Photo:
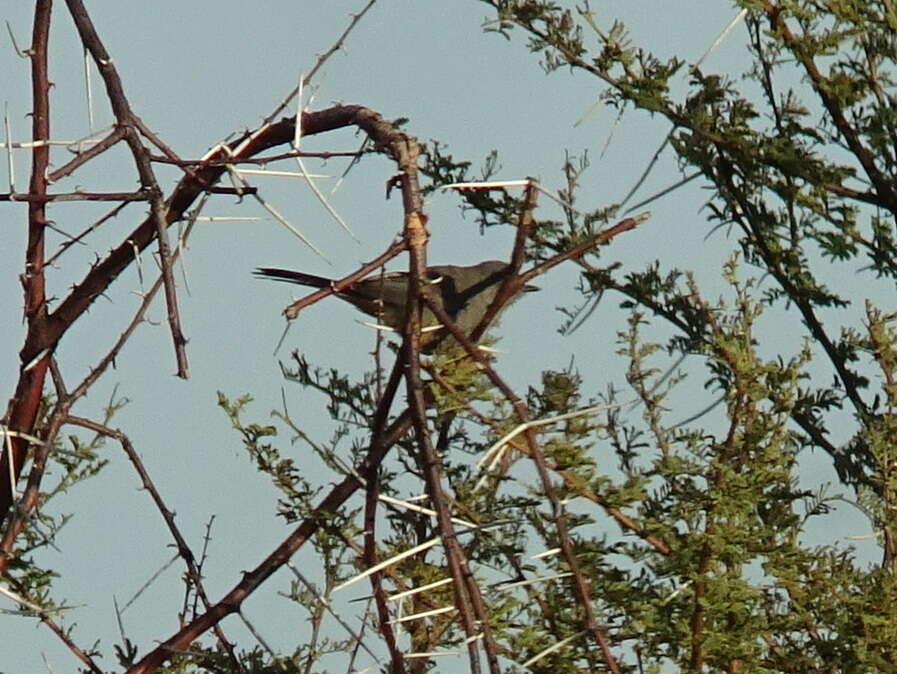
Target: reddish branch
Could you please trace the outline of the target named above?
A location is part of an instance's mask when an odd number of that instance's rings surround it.
[[[167,162],[183,164],[175,154],[148,130],[130,108],[120,79],[80,0],[66,0],[81,38],[102,75],[116,119],[116,129],[100,143],[76,157],[51,176],[57,179],[68,175],[121,140],[129,145],[141,183],[139,192],[116,194],[83,193],[48,195],[49,148],[49,82],[46,74],[51,0],[37,0],[31,49],[34,110],[32,138],[35,142],[29,194],[6,197],[29,203],[28,240],[24,275],[26,334],[20,357],[20,378],[5,421],[10,429],[17,432],[0,464],[0,475],[11,477],[0,482],[0,512],[7,515],[30,448],[33,452],[31,469],[16,521],[7,520],[0,571],[8,565],[15,540],[29,513],[40,502],[40,485],[48,453],[63,423],[77,422],[100,431],[91,421],[69,417],[67,412],[109,360],[105,359],[71,395],[59,379],[57,390],[61,397],[40,434],[42,444],[32,447],[20,436],[34,432],[48,366],[56,349],[68,331],[146,247],[155,240],[159,246],[169,310],[169,320],[179,356],[179,373],[187,374],[171,271],[172,252],[167,242],[167,228],[182,217],[199,195],[211,192],[232,192],[214,186],[229,163],[247,160],[272,147],[289,143],[295,135],[295,117],[268,124],[216,150],[205,162],[185,167],[185,175],[168,198],[164,200],[151,165],[153,158],[141,140],[141,136],[161,150]],[[104,199],[112,197],[118,201],[149,199],[152,213],[93,267],[50,313],[45,296],[45,248],[46,208],[49,201]],[[194,558],[139,462],[135,463],[172,532],[207,610],[142,659],[131,671],[154,671],[174,650],[182,649],[228,614],[238,611],[243,600],[291,557],[317,529],[321,518],[312,516],[218,603],[213,605],[204,594]],[[379,115],[359,106],[340,106],[317,113],[302,113],[303,134],[310,135],[351,125],[361,128],[380,148],[387,147],[394,157],[404,156],[402,146],[406,139]],[[385,421],[400,378],[396,377],[377,413],[370,449],[360,472],[374,476],[384,455],[411,426],[410,414],[404,412],[388,428]],[[332,490],[331,494],[320,503],[317,512],[335,511],[363,485],[352,475]],[[113,359],[142,314],[138,311],[137,318],[109,353]],[[131,448],[124,434],[103,428],[127,449]],[[388,254],[395,255],[403,245],[394,245]],[[405,194],[418,195],[416,183]],[[411,163],[400,162],[408,175]]]
[[[305,521],[273,552],[222,599],[142,659],[130,672],[149,672],[161,665],[173,651],[185,648],[195,639],[226,616],[239,610],[242,601],[284,564],[316,532],[322,521],[321,517],[314,515]],[[402,147],[407,140],[377,114],[358,106],[336,108],[316,114],[306,113],[303,117],[303,130],[307,134],[353,124],[365,130],[381,147],[385,147],[401,165]],[[397,367],[375,417],[370,448],[359,471],[362,476],[375,474],[382,459],[392,446],[411,427],[411,416],[406,411],[387,427],[385,422],[400,379],[401,368]],[[279,142],[287,142],[293,138],[294,119],[286,119],[274,125],[234,142],[214,155],[212,159],[255,154]],[[355,476],[348,476],[315,508],[315,513],[336,512],[362,485]],[[208,166],[183,179],[181,184],[190,186],[198,194],[202,189],[192,181],[211,180],[218,177],[224,169],[219,166]],[[172,203],[177,203],[178,188],[169,201],[169,210]],[[151,239],[151,232],[140,231]]]
[[[417,459],[424,477],[431,504],[436,513],[437,524],[453,585],[456,606],[466,633],[471,672],[480,673],[480,660],[477,637],[481,634],[487,661],[491,672],[500,672],[495,644],[485,606],[477,583],[470,570],[454,529],[451,512],[441,485],[443,474],[442,462],[432,443],[426,412],[427,408],[420,369],[421,301],[427,271],[426,252],[427,235],[418,182],[416,143],[409,142],[398,159],[401,172],[400,177],[405,215],[404,235],[410,258],[406,323],[403,336],[403,354],[405,361],[407,393],[419,455]]]
[[[290,319],[295,319],[303,308],[319,301],[325,297],[341,292],[353,284],[369,275],[370,273],[401,253],[406,248],[405,241],[397,240],[392,243],[387,250],[369,262],[364,264],[351,274],[333,283],[329,286],[315,291],[297,300],[284,309],[284,315]]]
[[[379,463],[368,463],[366,471],[361,474],[365,481],[364,546],[362,558],[367,569],[371,568],[378,563],[376,547],[376,509],[379,493]],[[391,656],[391,674],[402,674],[405,670],[404,657],[398,647],[392,627],[386,601],[386,596],[382,586],[382,573],[378,572],[371,575],[370,581],[378,615],[378,629],[383,637]],[[372,434],[373,442],[377,443],[382,441],[386,420],[401,381],[403,359],[397,357],[385,390],[378,403],[372,426]]]
[[[11,430],[33,434],[46,374],[47,360],[67,332],[135,259],[135,254],[147,248],[157,236],[153,216],[145,219],[83,277],[59,303],[55,310],[48,312],[44,295],[43,263],[44,255],[43,236],[44,202],[31,202],[29,210],[29,240],[26,264],[27,273],[23,277],[26,295],[26,339],[20,354],[20,375],[15,394],[9,405],[8,425]],[[379,143],[394,133],[392,125],[375,112],[361,106],[337,106],[326,110],[303,113],[303,134],[313,135],[353,125],[358,126]],[[289,117],[238,138],[208,157],[211,162],[255,156],[273,147],[290,143],[295,134],[295,117]],[[182,219],[197,197],[212,188],[226,169],[219,163],[198,168],[181,179],[165,202],[165,222],[169,225]],[[12,471],[17,481],[27,457],[28,442],[15,436],[11,441],[13,462],[11,467],[8,453],[4,452],[0,467],[0,513],[7,513],[13,503],[11,481],[6,478]],[[38,139],[48,136],[45,118],[35,112],[33,136]],[[32,175],[33,189],[46,194],[46,185],[42,179],[44,173],[36,168]],[[35,36],[36,49],[32,56],[39,71],[41,47],[39,36]],[[35,111],[42,110],[37,89],[35,93]],[[38,147],[34,150],[36,157],[47,149]],[[34,77],[38,84],[47,80]],[[0,558],[0,568],[6,564]]]
[[[26,331],[26,344],[20,355],[21,363],[20,374],[13,398],[7,412],[7,425],[11,430],[32,434],[37,419],[45,377],[52,352],[45,346],[50,328],[45,292],[45,280],[43,269],[45,250],[46,205],[44,201],[29,202],[28,213],[28,235],[24,273],[21,278],[23,284]],[[36,5],[31,47],[29,53],[32,64],[32,96],[34,103],[32,114],[32,141],[44,141],[49,140],[49,82],[47,72],[47,48],[52,4],[50,0],[38,0]],[[20,437],[14,437],[7,443],[0,466],[0,513],[5,515],[12,505],[12,494],[26,458],[27,441]],[[46,172],[49,161],[49,146],[39,142],[33,150],[33,160],[29,189],[32,194],[46,195]],[[7,566],[9,558],[4,555],[0,560],[0,571]],[[11,547],[4,547],[3,551],[8,554]]]
[[[156,235],[153,219],[149,217],[91,270],[52,313],[48,314],[43,296],[43,276],[35,276],[31,297],[40,298],[31,304],[40,310],[30,312],[25,346],[21,354],[23,363],[19,388],[33,397],[19,392],[11,404],[10,425],[12,429],[29,433],[33,430],[49,358],[66,332],[134,259],[134,250],[144,250]],[[304,523],[285,541],[223,598],[146,656],[131,671],[152,672],[167,659],[173,650],[183,649],[226,616],[239,610],[242,601],[287,561],[319,527],[319,518],[313,517]],[[360,106],[340,106],[325,111],[303,114],[303,126],[305,134],[314,134],[354,124],[362,128],[377,141],[382,142],[394,133],[393,126],[375,113]],[[295,119],[288,118],[235,141],[212,156],[218,160],[233,156],[252,156],[277,145],[290,142],[294,136]],[[193,202],[217,180],[225,169],[220,165],[203,167],[183,178],[167,201],[165,217],[168,224],[180,219]],[[390,448],[410,427],[410,415],[403,414],[387,428],[385,422],[390,408],[386,403],[378,414],[369,454],[361,473],[376,472],[376,467]],[[34,454],[38,463],[33,466],[22,503],[23,510],[30,511],[39,502],[39,487],[47,452],[45,444]],[[355,477],[348,477],[321,502],[317,512],[334,512],[362,486]],[[12,438],[14,465],[9,465],[7,452],[0,470],[4,476],[13,469],[17,478],[21,472],[28,444],[20,438]],[[49,445],[55,438],[65,416],[61,409],[46,428],[42,439]],[[24,518],[20,518],[15,527],[8,527],[3,542],[4,550],[10,551]],[[0,507],[7,511],[11,503],[11,483],[4,480],[5,489],[0,492]],[[43,245],[40,237],[39,245],[29,249],[36,260],[43,260]],[[43,202],[33,202],[35,212],[43,213]],[[0,567],[5,567],[11,558],[0,558]],[[38,365],[25,368],[33,360]],[[42,228],[34,228],[42,236]]]
[[[151,155],[152,160],[157,163],[170,164],[190,169],[202,166],[217,164],[221,166],[243,164],[263,166],[280,160],[307,157],[325,159],[341,157],[359,158],[363,155],[364,151],[337,151],[329,152],[325,151],[315,152],[309,152],[297,150],[292,150],[287,152],[269,155],[259,158],[246,158],[238,160],[224,160],[212,161],[201,159],[170,158],[166,156]]]
[[[34,397],[18,394],[11,404],[10,425],[13,429],[30,433],[33,429],[49,357],[68,330],[134,259],[134,250],[142,250],[151,243],[156,234],[153,219],[149,217],[92,269],[52,313],[48,315],[43,295],[43,275],[33,275],[31,303],[41,311],[30,311],[25,348],[21,354],[23,365],[19,387]],[[170,656],[171,649],[184,649],[197,637],[229,614],[238,610],[242,600],[275,571],[317,530],[318,522],[313,518],[302,526],[224,598],[147,656],[133,671],[152,671]],[[341,106],[317,113],[304,113],[303,126],[305,134],[314,134],[354,124],[364,128],[372,137],[382,140],[393,132],[392,126],[378,115],[360,106]],[[201,168],[183,178],[167,201],[165,217],[168,225],[180,219],[196,198],[211,187],[224,170],[223,164]],[[218,160],[239,156],[250,156],[291,140],[294,134],[295,118],[288,118],[234,142],[213,156]],[[398,437],[406,432],[410,424],[408,415],[403,415],[388,428],[374,435],[368,464],[376,474],[376,466]],[[43,446],[36,456],[41,464],[33,467],[22,504],[25,511],[35,507],[39,499],[39,486],[47,451]],[[319,506],[324,511],[335,510],[360,487],[355,478],[347,478]],[[13,469],[17,478],[21,472],[28,444],[19,438],[12,438],[14,465],[8,465],[8,455],[4,453],[3,476]],[[51,443],[59,431],[63,417],[60,413],[45,430],[44,441]],[[29,247],[30,259],[43,260],[42,228],[32,228],[40,235],[39,246]],[[0,491],[0,505],[6,511],[11,503],[11,482],[4,481],[5,490]],[[7,528],[3,549],[10,551],[20,526]],[[42,214],[45,201],[32,203],[33,210]],[[36,367],[24,368],[37,354],[41,354]],[[382,429],[388,412],[388,404],[380,416]],[[0,566],[5,567],[10,558],[0,559]]]

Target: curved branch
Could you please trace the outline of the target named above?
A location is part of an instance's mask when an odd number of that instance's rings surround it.
[[[157,222],[153,214],[146,218],[101,260],[91,267],[82,280],[74,285],[52,313],[47,314],[42,267],[44,255],[42,225],[45,203],[29,202],[30,221],[27,272],[23,279],[26,290],[26,318],[28,325],[24,346],[20,352],[20,377],[9,407],[7,426],[14,431],[31,435],[35,424],[49,359],[66,333],[118,277],[157,236]],[[292,142],[295,132],[295,117],[289,117],[246,134],[226,145],[218,146],[204,159],[215,164],[201,166],[183,177],[165,201],[162,216],[167,227],[181,219],[197,198],[212,188],[226,170],[224,162],[255,156],[271,148]],[[320,111],[302,113],[303,135],[313,135],[353,125],[365,131],[378,147],[392,154],[394,150],[388,140],[396,136],[394,126],[376,112],[359,105],[341,105]],[[28,442],[20,437],[12,437],[12,454],[4,453],[0,465],[0,516],[8,513],[13,501],[14,485],[21,473],[27,454]],[[35,70],[43,68],[43,76],[34,75],[35,87],[48,86],[45,62],[38,57],[47,50],[37,33],[33,41],[37,49],[32,56]],[[48,136],[48,123],[39,104],[39,91],[35,90],[35,140]],[[47,190],[36,163],[32,179],[32,190]],[[35,30],[49,20],[49,8],[45,14],[37,13]],[[46,148],[39,146],[35,150],[36,156]]]

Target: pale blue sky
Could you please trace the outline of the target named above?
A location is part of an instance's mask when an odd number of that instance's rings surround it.
[[[317,365],[345,367],[356,375],[368,366],[372,339],[352,309],[332,301],[301,314],[278,357],[272,353],[284,326],[280,312],[292,297],[290,287],[253,280],[251,270],[262,264],[337,275],[374,256],[400,230],[400,202],[382,198],[393,167],[384,159],[368,159],[350,174],[331,202],[354,230],[360,245],[345,235],[300,182],[282,179],[259,180],[264,195],[330,257],[331,265],[314,255],[253,203],[215,196],[205,215],[264,217],[262,222],[199,224],[185,261],[190,290],[180,295],[192,375],[188,382],[176,378],[171,342],[159,303],[118,361],[77,412],[94,416],[114,389],[132,402],[113,422],[131,436],[194,550],[200,549],[207,519],[216,516],[205,574],[214,601],[286,535],[288,528],[274,515],[275,495],[253,470],[214,400],[219,389],[233,398],[248,391],[255,397],[251,421],[265,421],[269,410],[280,406],[281,379],[278,361],[298,347]],[[480,29],[488,8],[474,1],[380,0],[319,75],[312,109],[338,102],[364,104],[389,118],[408,117],[407,130],[423,140],[439,138],[456,157],[478,160],[497,148],[506,179],[538,176],[548,189],[558,189],[565,149],[590,152],[592,167],[584,179],[580,205],[595,209],[623,198],[668,131],[662,121],[630,114],[616,127],[607,155],[599,157],[615,119],[615,111],[602,109],[574,128],[601,91],[595,79],[561,73],[546,77],[518,37],[509,43]],[[338,35],[364,3],[359,0],[239,2],[231,0],[145,3],[92,0],[87,6],[117,66],[136,113],[183,157],[198,157],[233,132],[255,127]],[[82,646],[99,639],[106,654],[118,637],[112,598],[124,603],[173,554],[162,522],[117,446],[104,449],[112,464],[98,477],[79,486],[58,506],[76,517],[40,562],[63,573],[54,596],[78,608],[68,617]],[[556,335],[563,318],[553,307],[573,301],[573,272],[564,271],[540,283],[543,292],[524,298],[502,321],[503,372],[521,392],[548,367],[565,368],[572,354],[595,394],[621,382],[622,364],[615,356],[614,331],[622,326],[621,315],[607,309],[571,339]],[[617,241],[607,256],[640,266],[654,259],[697,271],[711,298],[723,288],[718,280],[724,242],[704,241],[708,228],[699,209],[706,196],[693,185],[651,205],[653,219]],[[620,17],[631,28],[633,40],[665,56],[696,60],[737,12],[729,3],[704,0],[688,4],[647,1],[592,3],[603,26]],[[132,268],[66,339],[58,356],[70,386],[81,379],[90,363],[114,341],[135,306],[139,282]],[[81,55],[63,2],[54,8],[51,64],[54,138],[74,139],[87,133]],[[5,204],[0,232],[0,308],[8,318],[0,336],[0,391],[11,394],[21,342],[19,274],[26,206]],[[507,256],[512,231],[490,231],[481,237],[472,219],[462,220],[452,194],[430,198],[431,261],[458,263]],[[76,663],[54,637],[28,619],[0,616],[4,644],[0,672],[43,672],[43,657],[57,671],[72,671]],[[167,638],[177,627],[172,609],[180,592],[181,567],[177,562],[123,618],[128,634],[145,653],[154,640]],[[285,589],[289,578],[281,573],[244,607],[276,648],[300,641],[307,627],[303,615],[275,593]],[[133,205],[85,246],[64,256],[50,283],[59,296],[140,219],[142,207]],[[17,140],[28,134],[29,64],[16,56],[4,35],[0,84]],[[137,184],[127,157],[121,151],[56,187],[128,190]],[[287,385],[287,398],[296,419],[327,437],[321,400]],[[743,30],[736,30],[706,64],[705,70],[744,71]],[[31,3],[6,1],[2,13],[22,47],[29,43]],[[58,227],[77,233],[99,209],[80,205],[58,205],[50,210]],[[668,155],[642,189],[643,198],[676,180],[675,166]],[[308,147],[353,151],[360,139],[347,131],[313,140]],[[27,186],[27,155],[17,153],[17,189]],[[98,127],[110,120],[95,79]],[[333,161],[319,171],[340,175],[345,162]],[[224,628],[247,644],[233,619]],[[178,173],[160,168],[166,186]],[[149,279],[154,268],[148,254],[143,261]],[[546,199],[540,212],[555,212]],[[304,446],[293,445],[300,463]]]

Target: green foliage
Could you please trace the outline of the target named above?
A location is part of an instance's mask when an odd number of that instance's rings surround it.
[[[895,367],[893,317],[867,305],[865,327],[852,323],[846,310],[865,300],[838,282],[846,274],[864,276],[885,295],[893,289],[874,280],[896,278],[894,221],[897,216],[897,126],[893,103],[897,17],[889,3],[742,2],[753,63],[742,78],[656,58],[634,44],[618,21],[604,28],[588,2],[569,9],[561,3],[532,0],[485,0],[496,12],[487,28],[509,39],[520,30],[548,73],[566,67],[597,77],[606,87],[601,101],[666,117],[674,127],[670,139],[685,177],[697,170],[711,194],[706,204],[714,230],[733,232],[740,257],[762,274],[761,282],[743,278],[733,256],[724,266],[732,301],[708,304],[687,270],[665,268],[661,259],[641,270],[601,264],[598,253],[582,258],[584,302],[568,312],[570,329],[584,323],[609,291],[622,295],[621,307],[632,312],[629,332],[621,335],[621,354],[630,359],[629,382],[641,401],[642,422],[634,423],[612,406],[579,444],[555,436],[542,439],[545,454],[559,462],[553,468],[577,473],[564,482],[563,497],[599,495],[605,507],[619,508],[638,523],[639,543],[578,533],[598,524],[600,516],[576,513],[577,550],[595,562],[592,580],[613,638],[634,641],[639,671],[663,671],[672,663],[689,670],[766,671],[829,671],[891,671],[897,659],[890,634],[893,625],[894,509]],[[798,487],[798,465],[807,448],[828,452],[841,483],[851,489],[883,547],[883,564],[866,568],[842,545],[811,547],[804,542],[808,526],[831,517],[835,501],[822,484],[810,491]],[[686,357],[703,359],[706,391],[725,405],[700,426],[667,418],[694,379],[674,369]],[[531,255],[563,249],[593,222],[569,210],[567,222],[537,221]],[[804,339],[797,351],[765,355],[769,321],[780,323],[789,312],[798,317]],[[578,398],[557,376],[549,375],[555,386],[528,398],[540,416],[558,413],[559,400]],[[530,624],[523,633],[531,653],[571,632]],[[492,203],[468,201],[484,221],[505,219],[516,205],[503,195]],[[554,542],[548,520],[531,511],[527,521],[549,546]],[[583,665],[571,644],[566,661],[555,652],[550,667],[563,672]],[[671,332],[665,344],[643,342],[640,330],[662,324]],[[690,89],[681,101],[673,99],[671,78],[687,69]],[[645,548],[646,531],[671,544],[667,555]],[[619,461],[615,471],[594,456],[610,446]],[[663,350],[675,359],[672,370],[659,362]],[[572,204],[578,175],[564,198]],[[529,617],[537,622],[546,615],[542,606]]]
[[[218,404],[226,413],[233,427],[242,435],[244,446],[259,472],[268,475],[276,489],[281,492],[278,513],[288,521],[294,521],[308,515],[314,509],[311,500],[316,492],[293,459],[284,457],[281,451],[265,440],[277,436],[277,430],[273,425],[243,424],[241,418],[245,408],[253,400],[248,396],[243,396],[232,402],[219,391]]]
[[[68,436],[67,446],[58,440],[49,451],[47,474],[39,497],[41,506],[28,521],[18,538],[15,554],[9,561],[7,581],[15,593],[33,606],[22,606],[27,613],[36,605],[55,617],[66,610],[65,603],[52,596],[53,581],[60,576],[55,570],[42,568],[35,560],[39,551],[44,548],[55,548],[57,537],[74,516],[58,510],[65,494],[98,474],[110,461],[102,453],[107,447],[107,437],[97,432],[88,441],[73,433]],[[101,423],[107,427],[116,413],[129,402],[125,399],[118,399],[114,391],[105,407]],[[44,396],[41,418],[35,428],[35,434],[39,437],[43,432],[47,418],[55,403],[51,396]]]
[[[531,387],[526,403],[536,419],[562,418],[539,430],[540,446],[558,483],[558,497],[566,503],[576,556],[614,641],[635,641],[644,671],[660,671],[672,664],[689,670],[698,657],[704,668],[727,669],[736,662],[747,671],[778,671],[797,662],[801,671],[816,670],[833,658],[861,669],[894,657],[888,635],[891,604],[877,601],[894,593],[891,573],[860,571],[848,550],[806,547],[801,538],[810,522],[830,515],[826,500],[796,487],[800,435],[790,425],[811,358],[808,347],[787,361],[759,357],[754,335],[764,311],[752,280],[741,281],[735,258],[726,265],[725,277],[734,290],[734,304],[707,305],[690,281],[687,315],[701,317],[701,352],[725,407],[717,431],[669,423],[671,400],[690,380],[680,372],[671,376],[653,364],[668,350],[641,340],[645,317],[633,312],[629,330],[620,334],[620,353],[630,360],[629,382],[641,403],[643,425],[622,415],[612,402],[601,413],[575,414],[593,401],[583,400],[581,377],[574,371],[545,372],[540,387]],[[557,534],[542,488],[518,451],[482,486],[470,461],[515,425],[479,370],[459,355],[457,345],[437,353],[429,367],[435,381],[430,387],[440,422],[456,428],[440,447],[457,517],[494,527],[466,539],[465,549],[483,582],[508,581],[570,571],[557,556],[537,563],[523,561],[529,553],[558,545]],[[489,595],[490,622],[501,649],[519,663],[579,630],[575,597],[564,579]],[[327,385],[307,371],[295,381],[327,397],[335,420],[360,419],[372,414],[366,384],[326,376]],[[391,508],[378,548],[382,560],[437,534],[433,520],[418,513]],[[426,585],[448,575],[440,554],[424,553],[398,562],[388,578],[398,589]],[[457,648],[465,636],[450,619],[433,617],[429,628],[409,624],[407,633],[419,647]],[[278,456],[264,439],[274,437],[271,427],[237,422],[247,400],[223,402],[252,455]],[[540,662],[547,672],[598,665],[586,641],[579,639]],[[413,611],[424,611],[451,601],[450,585],[417,599]],[[872,312],[869,348],[891,343],[883,317]],[[599,524],[610,511],[625,512],[630,524],[615,530]],[[293,598],[322,620],[315,596],[294,589]],[[284,462],[268,460],[258,465],[282,480],[299,478],[292,470],[273,470]],[[327,563],[325,586],[344,578],[339,563]],[[331,546],[317,547],[324,560],[339,556],[340,540],[331,537]],[[665,554],[644,544],[646,534],[668,542]],[[401,482],[384,481],[381,489],[401,496]],[[608,449],[616,454],[617,468],[609,462]]]

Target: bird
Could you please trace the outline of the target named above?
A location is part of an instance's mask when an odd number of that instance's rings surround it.
[[[435,288],[434,298],[465,334],[470,335],[480,322],[511,269],[507,263],[499,260],[486,260],[470,266],[436,265],[427,268],[426,277]],[[375,317],[380,324],[395,330],[401,330],[405,322],[408,284],[408,272],[399,271],[373,275],[359,281],[336,293],[337,297],[350,303],[366,314]],[[331,278],[280,268],[260,267],[254,273],[258,277],[318,288],[331,288],[337,281]],[[422,321],[424,327],[438,325],[437,318],[424,306]],[[535,286],[524,284],[519,292],[539,290]],[[517,300],[519,294],[510,300]]]

